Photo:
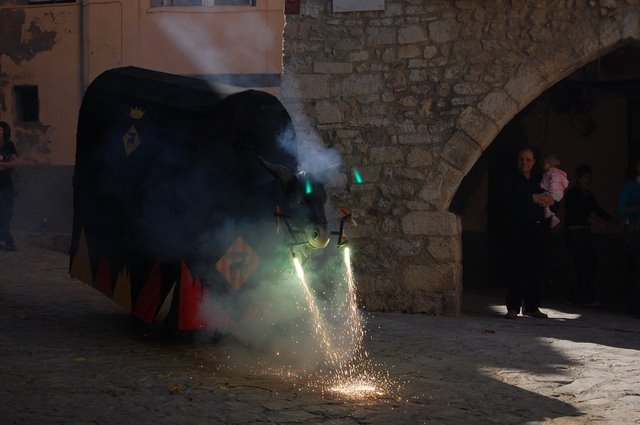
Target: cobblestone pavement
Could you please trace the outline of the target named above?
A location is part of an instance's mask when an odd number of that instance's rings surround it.
[[[67,275],[67,255],[20,241],[19,252],[0,252],[0,415],[3,424],[243,424],[247,423],[310,424],[640,424],[640,318],[592,309],[571,309],[561,304],[547,308],[551,319],[520,318],[512,322],[501,317],[502,308],[490,304],[501,300],[478,297],[465,301],[465,312],[460,319],[381,313],[367,315],[365,349],[372,368],[378,375],[384,393],[355,398],[326,390],[321,379],[284,369],[260,367],[258,350],[223,340],[153,337],[133,330],[128,315],[97,291]]]

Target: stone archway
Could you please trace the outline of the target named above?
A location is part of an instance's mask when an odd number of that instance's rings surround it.
[[[575,170],[581,164],[588,164],[594,172],[591,189],[602,208],[615,217],[618,191],[625,177],[627,164],[638,156],[638,126],[636,117],[640,102],[640,47],[636,41],[629,40],[604,53],[546,90],[523,109],[502,129],[464,178],[449,208],[453,212],[460,215],[462,224],[463,282],[467,300],[479,293],[499,291],[503,293],[507,283],[503,258],[506,253],[502,247],[504,212],[495,207],[501,204],[496,188],[500,186],[501,176],[512,163],[515,151],[524,143],[534,147],[540,154],[555,153],[560,158],[562,167],[568,174],[571,184],[575,184]],[[627,289],[629,263],[625,247],[616,222],[595,220],[592,227],[594,247],[598,255],[598,268],[595,276],[597,300],[605,307],[615,309],[624,308]],[[580,296],[572,291],[575,274],[572,257],[564,235],[565,203],[561,202],[558,214],[562,221],[553,234],[552,280],[542,290],[546,302],[555,299],[567,300]]]
[[[544,1],[531,4],[497,1],[486,2],[444,1],[433,4],[416,5],[408,1],[388,2],[384,11],[333,13],[323,0],[303,0],[298,14],[286,15],[282,99],[292,113],[298,132],[336,150],[349,167],[357,167],[365,178],[365,185],[348,184],[333,190],[334,201],[351,208],[362,224],[353,235],[360,255],[355,259],[363,305],[370,310],[413,312],[449,315],[458,315],[462,288],[461,263],[461,227],[459,218],[447,210],[460,183],[503,126],[538,95],[576,69],[617,46],[640,38],[638,4],[611,0],[585,3]],[[308,145],[301,148],[308,152],[320,148]]]

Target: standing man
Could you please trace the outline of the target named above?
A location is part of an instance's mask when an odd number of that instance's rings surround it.
[[[575,185],[570,188],[565,197],[565,238],[567,246],[573,257],[574,263],[574,279],[568,299],[572,302],[589,306],[597,306],[596,287],[597,264],[598,258],[592,242],[591,224],[594,217],[597,217],[603,221],[609,221],[613,218],[599,204],[590,189],[590,185],[592,178],[592,168],[586,164],[581,164],[576,168],[575,179]]]
[[[504,200],[506,207],[510,260],[506,266],[512,266],[506,302],[507,311],[505,318],[516,319],[522,310],[522,314],[538,318],[548,318],[547,314],[540,311],[540,287],[549,280],[551,256],[551,228],[549,220],[545,218],[545,207],[551,207],[556,203],[551,196],[544,194],[544,190],[540,188],[540,177],[533,174],[536,159],[533,149],[526,147],[519,150],[517,157],[517,170],[505,180],[505,195]]]
[[[8,251],[16,251],[17,249],[13,238],[10,231],[10,225],[13,214],[13,207],[16,194],[13,182],[12,175],[19,164],[19,160],[15,146],[11,139],[11,132],[10,127],[6,122],[0,121],[0,240],[5,242],[4,248]]]

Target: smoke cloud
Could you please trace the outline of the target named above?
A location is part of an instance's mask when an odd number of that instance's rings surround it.
[[[267,219],[257,222],[239,217],[218,217],[214,228],[203,230],[196,241],[200,253],[211,253],[211,257],[203,256],[202,264],[194,265],[208,282],[213,282],[210,301],[201,312],[203,318],[213,323],[221,322],[222,315],[230,317],[231,321],[215,332],[224,334],[228,341],[233,340],[251,348],[249,356],[262,355],[300,367],[315,368],[327,362],[328,348],[319,335],[318,326],[322,324],[330,337],[331,350],[342,354],[347,362],[359,342],[352,329],[344,329],[350,312],[347,304],[348,294],[340,251],[334,243],[324,250],[308,251],[302,248],[296,248],[297,255],[302,259],[308,285],[320,316],[315,318],[303,284],[295,271],[288,246],[290,242],[283,224],[278,235],[275,231],[275,221],[270,210],[263,205],[255,205]],[[254,40],[267,40],[273,38],[257,14],[248,14],[247,22],[222,33],[218,39],[211,39],[208,30],[200,30],[188,13],[181,22],[171,19],[172,25],[160,15],[159,19],[171,42],[205,74],[234,68],[234,61],[250,62],[265,56],[266,52],[256,52]],[[307,172],[329,187],[338,188],[344,185],[346,178],[339,153],[329,147],[303,114],[296,114],[293,118],[297,131],[290,126],[285,128],[278,138],[282,147],[287,149],[292,133],[296,133],[299,144],[291,154],[298,159],[298,171]],[[260,264],[249,284],[236,290],[225,286],[213,264],[236,236],[242,236],[260,256]],[[331,230],[336,230],[339,219],[337,209],[327,205],[326,210]],[[299,98],[294,82],[289,82],[287,97]],[[233,57],[221,55],[228,45],[234,45]],[[158,206],[150,204],[147,209],[157,217]],[[193,182],[190,190],[198,191],[202,182]],[[266,51],[273,46],[262,44]],[[179,187],[190,183],[182,181]]]

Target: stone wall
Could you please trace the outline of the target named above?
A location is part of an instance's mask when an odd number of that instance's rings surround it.
[[[347,178],[354,167],[362,173],[365,183],[358,185],[352,180],[331,188],[333,204],[350,208],[360,225],[350,233],[356,249],[355,264],[363,307],[373,311],[419,312],[456,316],[459,312],[462,289],[461,220],[447,210],[460,182],[505,124],[542,92],[587,63],[625,43],[639,43],[640,1],[636,0],[569,1],[565,0],[505,1],[449,0],[385,0],[385,11],[333,13],[331,0],[301,0],[299,13],[285,16],[282,98],[293,117],[300,141],[313,151],[317,142],[338,152],[347,166]]]

